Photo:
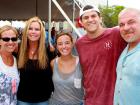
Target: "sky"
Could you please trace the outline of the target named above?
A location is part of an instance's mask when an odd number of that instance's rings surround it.
[[[108,2],[109,6],[116,5],[121,5],[127,7],[131,7],[135,8],[140,9],[140,7],[139,0],[108,0]],[[106,5],[107,4],[107,0],[85,0],[91,3],[93,3],[97,5],[99,4],[102,5],[102,4]]]
[[[108,0],[108,4],[110,5],[114,5],[114,4],[118,5],[122,5],[126,7],[131,7],[135,8],[140,9],[140,7],[139,0]]]

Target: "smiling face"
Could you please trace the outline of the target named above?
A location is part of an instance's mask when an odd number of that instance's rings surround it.
[[[40,38],[41,33],[40,24],[37,22],[32,22],[29,27],[28,34],[28,39],[31,41],[38,41]]]
[[[139,30],[140,26],[140,12],[137,10],[131,9],[126,10],[122,11],[119,15],[119,24],[121,35],[125,41],[131,44],[132,43],[138,43],[140,40],[140,28]]]
[[[1,47],[0,46],[1,51],[11,53],[16,49],[17,45],[17,37],[16,33],[12,30],[7,30],[1,33],[0,45]],[[10,40],[8,39],[11,38]]]
[[[59,37],[58,36],[57,43],[57,48],[59,52],[61,55],[61,56],[65,56],[70,55],[73,47],[73,43],[71,39],[68,35],[63,35]]]
[[[81,18],[81,22],[84,28],[86,29],[87,33],[94,33],[98,30],[101,25],[102,20],[101,17],[100,18],[97,12],[92,10],[92,11],[87,12],[83,14]]]

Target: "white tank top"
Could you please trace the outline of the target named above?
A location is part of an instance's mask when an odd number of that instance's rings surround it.
[[[82,83],[82,74],[80,65],[78,56],[76,59],[76,65],[75,69],[72,73],[68,74],[65,74],[59,71],[58,68],[58,58],[56,58],[54,63],[53,78],[54,88],[54,92],[49,102],[49,105],[80,105],[81,102],[82,104],[84,92],[83,87],[81,81]]]

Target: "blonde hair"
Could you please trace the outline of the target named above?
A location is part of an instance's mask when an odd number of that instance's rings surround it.
[[[28,60],[29,59],[28,54],[28,48],[29,50],[28,41],[29,43],[27,36],[28,38],[28,34],[29,28],[32,22],[38,22],[40,25],[40,29],[41,33],[39,41],[38,52],[37,50],[38,56],[38,60],[37,58],[38,62],[39,68],[43,69],[48,66],[47,63],[48,65],[47,61],[48,63],[48,58],[46,50],[45,41],[45,29],[43,24],[40,18],[35,16],[35,17],[30,18],[26,23],[26,25],[23,31],[23,35],[22,37],[21,44],[19,52],[18,64],[18,68],[23,68]]]
[[[1,34],[6,31],[11,30],[15,33],[18,38],[18,33],[16,29],[16,28],[13,27],[8,25],[6,25],[0,28],[0,37],[1,39]]]

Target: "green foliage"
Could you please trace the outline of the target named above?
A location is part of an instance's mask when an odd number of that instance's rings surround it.
[[[99,6],[99,10],[100,9],[103,20],[103,22],[106,27],[111,27],[119,25],[118,24],[118,15],[123,8],[124,10],[124,7],[122,6],[108,6],[110,7],[104,6]]]

